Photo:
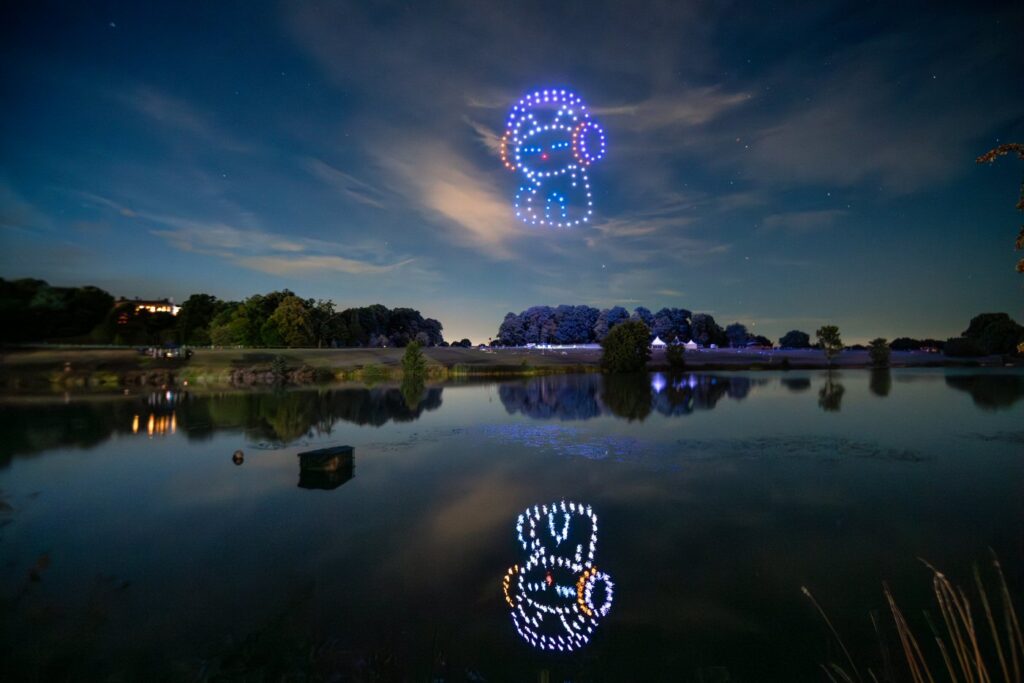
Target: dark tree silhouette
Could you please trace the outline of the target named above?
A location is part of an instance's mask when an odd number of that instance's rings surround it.
[[[990,150],[976,159],[976,163],[992,163],[999,157],[1010,154],[1016,153],[1019,159],[1024,160],[1024,144],[1016,143],[1007,143]],[[1024,225],[1022,225],[1016,240],[1015,247],[1018,251],[1024,249]],[[1015,207],[1020,211],[1024,213],[1024,180],[1021,184],[1020,197]],[[1018,261],[1016,268],[1017,272],[1024,273],[1024,257]]]

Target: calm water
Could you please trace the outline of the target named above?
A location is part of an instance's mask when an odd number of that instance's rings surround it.
[[[336,680],[663,680],[708,681],[822,680],[817,663],[836,657],[835,649],[799,587],[809,585],[862,662],[875,663],[879,652],[869,613],[884,608],[880,582],[887,580],[908,613],[931,604],[929,575],[916,558],[926,558],[966,583],[971,565],[997,550],[1015,590],[1024,582],[1024,373],[1009,371],[900,370],[891,372],[707,374],[606,379],[582,376],[429,388],[419,395],[394,388],[307,390],[272,393],[159,393],[146,396],[0,402],[0,678],[199,680],[313,675]],[[596,562],[614,581],[614,605],[579,653],[541,653],[518,636],[502,593],[502,575],[527,556],[516,540],[516,518],[526,507],[563,500],[588,503],[601,520]],[[335,443],[355,446],[354,469],[300,480],[298,451]],[[237,449],[245,451],[242,466],[231,461]]]

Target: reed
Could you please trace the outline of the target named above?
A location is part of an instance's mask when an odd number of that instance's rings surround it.
[[[894,623],[904,667],[892,664],[876,618],[872,615],[875,630],[878,634],[884,668],[880,674],[865,666],[870,681],[896,683],[905,679],[915,683],[1024,683],[1024,641],[1018,616],[998,558],[993,551],[991,558],[997,604],[992,599],[977,565],[973,569],[973,583],[978,602],[974,604],[964,589],[956,585],[942,572],[928,562],[921,560],[932,574],[932,586],[941,622],[937,624],[924,613],[930,632],[927,636],[915,632],[888,585],[883,582],[883,593]],[[835,683],[864,683],[864,678],[839,633],[809,589],[805,585],[801,590],[818,612],[842,651],[848,668],[833,662],[820,665],[827,678]]]

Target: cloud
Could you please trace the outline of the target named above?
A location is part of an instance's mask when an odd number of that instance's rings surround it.
[[[287,236],[263,230],[240,228],[222,222],[196,220],[189,218],[130,209],[114,201],[95,195],[90,195],[93,201],[120,214],[160,226],[150,229],[150,233],[165,240],[168,244],[181,251],[218,257],[238,266],[266,273],[285,276],[306,275],[316,272],[331,272],[355,275],[377,275],[387,273],[412,263],[415,259],[410,258],[383,264],[374,252],[385,251],[370,244],[356,245],[349,244],[345,255],[327,252],[337,248],[335,244],[319,240]]]
[[[726,92],[719,86],[707,86],[657,94],[637,103],[606,107],[599,107],[591,110],[593,114],[617,119],[616,124],[641,131],[677,126],[697,126],[708,123],[728,111],[750,100],[752,95],[745,92]]]
[[[792,234],[804,234],[826,230],[832,227],[839,218],[846,215],[846,210],[809,210],[778,213],[767,216],[761,221],[761,227],[765,232],[780,231]]]
[[[409,143],[381,155],[378,160],[382,167],[396,178],[397,187],[412,200],[412,207],[444,225],[449,239],[458,244],[470,247],[492,258],[501,260],[513,258],[512,242],[526,234],[521,224],[512,217],[509,198],[501,194],[485,180],[485,176],[447,145],[439,142]]]
[[[314,176],[335,189],[344,196],[359,203],[377,208],[385,208],[382,193],[375,187],[316,158],[306,158],[303,163],[306,169]]]
[[[251,153],[258,150],[258,146],[241,141],[231,133],[215,123],[212,117],[185,101],[153,88],[147,87],[138,87],[134,91],[122,96],[122,100],[134,109],[154,121],[174,130],[185,133],[203,142],[224,150],[241,153]]]
[[[500,157],[501,152],[502,138],[495,130],[467,116],[462,118],[474,131],[485,147],[496,157]]]
[[[293,256],[279,255],[277,256],[243,257],[236,260],[238,264],[251,269],[277,275],[301,275],[316,271],[324,271],[341,272],[358,275],[387,273],[413,262],[414,258],[390,264],[378,265],[344,257],[328,255],[299,255]]]

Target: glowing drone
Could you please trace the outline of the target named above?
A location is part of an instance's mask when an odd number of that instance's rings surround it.
[[[532,507],[519,516],[516,527],[518,539],[527,554],[524,565],[514,564],[503,577],[503,590],[516,629],[521,637],[535,647],[551,651],[572,651],[587,644],[600,620],[608,614],[612,606],[614,586],[608,574],[599,571],[594,565],[597,540],[597,518],[591,507],[564,501],[559,503]]]
[[[568,90],[540,90],[526,95],[511,110],[501,144],[502,161],[509,170],[521,172],[526,181],[516,193],[514,201],[516,216],[527,223],[559,227],[570,227],[589,220],[593,209],[591,190],[586,168],[605,156],[606,142],[603,129],[591,118],[581,98]]]

